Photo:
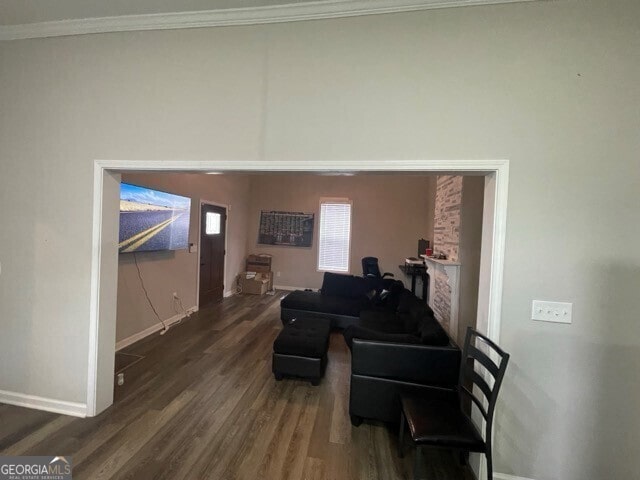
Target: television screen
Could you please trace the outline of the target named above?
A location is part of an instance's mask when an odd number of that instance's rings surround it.
[[[188,248],[188,241],[191,198],[184,197],[139,186],[121,183],[120,196],[120,213],[119,252],[124,253],[145,251],[176,250]]]

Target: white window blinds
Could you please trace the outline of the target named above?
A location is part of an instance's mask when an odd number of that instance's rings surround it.
[[[321,200],[320,209],[319,247],[318,262],[318,270],[322,271],[341,272],[349,272],[349,259],[351,224],[351,201],[346,200]]]

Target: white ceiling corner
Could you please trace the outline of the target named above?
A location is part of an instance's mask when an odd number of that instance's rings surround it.
[[[220,7],[209,10],[165,12],[160,13],[154,12],[135,14],[120,14],[114,11],[114,15],[83,18],[54,19],[34,22],[13,24],[9,23],[0,24],[0,41],[115,32],[175,29],[276,23],[333,18],[469,6],[536,1],[540,0],[323,0],[317,1],[297,0],[293,3],[282,3],[254,0],[255,6],[246,6],[239,8]],[[85,10],[78,10],[78,14],[85,16],[92,13]],[[15,4],[14,10],[20,8],[20,4]],[[15,18],[25,18],[20,16],[18,11]],[[252,5],[251,0],[243,5]],[[42,14],[39,19],[46,18]],[[291,2],[295,0],[281,0]]]

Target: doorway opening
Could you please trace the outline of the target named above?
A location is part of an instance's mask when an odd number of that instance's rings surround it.
[[[428,174],[484,176],[483,223],[480,266],[480,280],[476,327],[495,341],[499,340],[508,180],[508,160],[476,161],[455,160],[332,162],[302,161],[270,162],[248,162],[132,161],[107,161],[97,160],[94,164],[94,192],[92,264],[87,404],[87,416],[97,415],[113,403],[114,340],[115,336],[118,258],[117,251],[120,174],[132,171],[208,173],[214,172],[231,173],[307,173],[314,174],[341,173]]]

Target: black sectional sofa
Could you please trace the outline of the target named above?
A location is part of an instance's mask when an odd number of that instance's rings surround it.
[[[374,310],[362,312],[358,323],[345,329],[344,336],[352,354],[349,409],[352,423],[358,426],[363,419],[372,419],[396,424],[400,415],[399,392],[417,392],[432,388],[453,389],[457,383],[461,356],[460,348],[454,344],[434,317],[431,309],[407,290],[402,289],[395,309]]]
[[[331,319],[332,327],[343,329],[344,338],[352,353],[350,397],[349,409],[352,423],[358,426],[363,419],[372,419],[395,424],[399,420],[400,411],[399,392],[404,391],[416,391],[435,388],[451,389],[457,384],[461,353],[436,320],[430,307],[416,297],[397,280],[389,290],[380,295],[366,278],[326,273],[320,292],[294,291],[281,300],[281,318],[284,323],[294,318],[305,316],[320,316]]]
[[[281,301],[281,319],[283,323],[295,318],[309,313],[321,315],[332,320],[332,328],[339,328],[344,329],[351,325],[356,324],[362,311],[374,308],[375,289],[371,281],[362,277],[337,274],[326,272],[324,275],[322,288],[318,292],[297,290],[290,293]]]

